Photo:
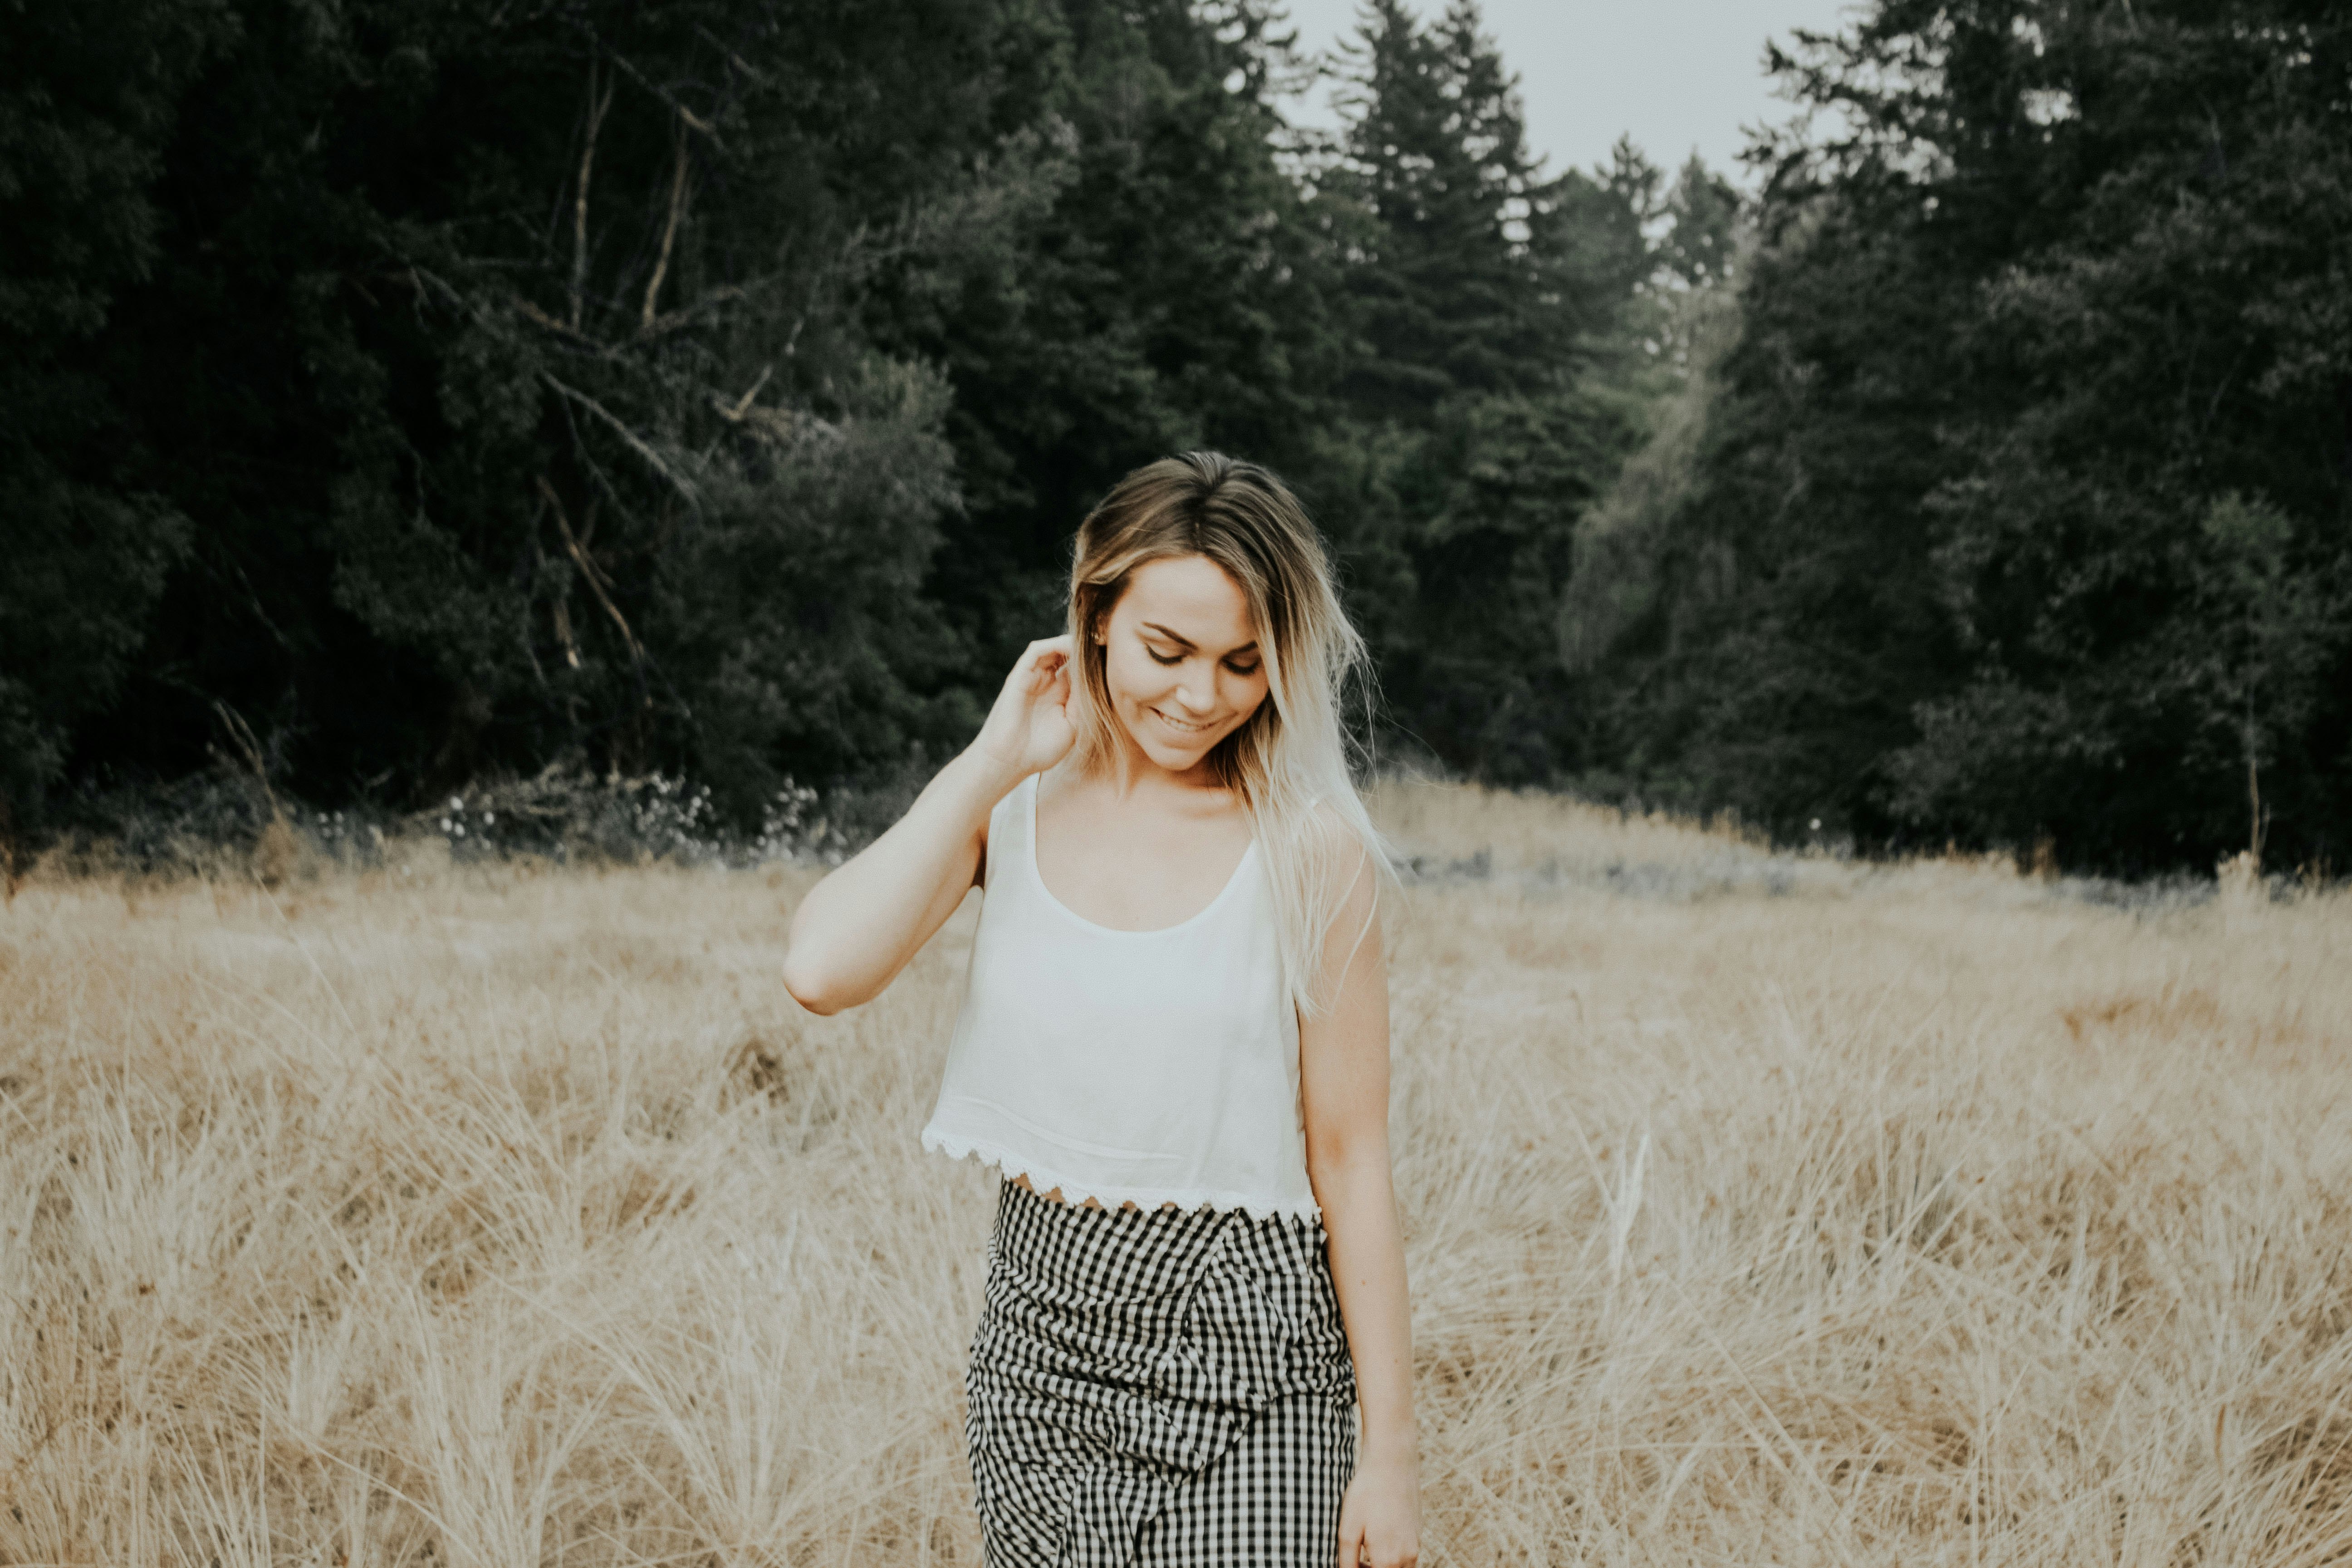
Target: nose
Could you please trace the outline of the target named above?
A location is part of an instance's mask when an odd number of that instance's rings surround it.
[[[1213,670],[1204,674],[1194,662],[1189,661],[1181,673],[1175,691],[1177,702],[1189,714],[1205,713],[1215,706],[1215,677]]]

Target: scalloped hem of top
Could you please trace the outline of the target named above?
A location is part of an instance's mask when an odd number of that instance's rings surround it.
[[[1132,1203],[1141,1209],[1172,1205],[1187,1211],[1206,1207],[1221,1212],[1243,1211],[1256,1221],[1280,1216],[1320,1222],[1320,1207],[1310,1199],[1301,1204],[1270,1203],[1235,1194],[1183,1189],[1096,1186],[1055,1173],[992,1144],[926,1131],[921,1139],[924,1149],[957,1159],[971,1158],[996,1170],[1007,1179],[1024,1175],[1040,1194],[1060,1191],[1065,1201],[1082,1205],[1089,1198],[1108,1208]]]

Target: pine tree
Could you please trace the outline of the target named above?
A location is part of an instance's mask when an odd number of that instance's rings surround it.
[[[2351,838],[2352,653],[2343,600],[2351,559],[2343,228],[2326,216],[2352,208],[2340,96],[2352,36],[2340,10],[2304,0],[2084,6],[2044,0],[1883,0],[1852,27],[1779,62],[1801,100],[1824,113],[1770,145],[1759,248],[1743,279],[1741,335],[1724,361],[1694,479],[1664,533],[1657,637],[1606,670],[1627,697],[1608,750],[1647,789],[1796,831],[1816,817],[1878,842],[2054,843],[2062,861],[2125,870],[2200,862],[2246,844],[2253,784],[2276,855],[2339,858]]]
[[[1031,177],[984,242],[914,254],[892,285],[886,342],[945,366],[956,396],[949,425],[965,498],[964,525],[940,558],[929,588],[972,635],[982,665],[995,666],[1058,624],[1071,537],[1087,510],[1127,470],[1172,452],[1205,444],[1302,473],[1340,354],[1331,244],[1277,156],[1284,128],[1272,98],[1297,65],[1264,0],[1198,7],[1185,0],[1067,0],[1024,114],[1034,126],[990,161],[1030,160]]]
[[[1525,389],[1558,374],[1566,345],[1564,316],[1544,288],[1549,256],[1529,242],[1556,193],[1528,153],[1517,91],[1472,0],[1456,0],[1434,26],[1423,27],[1400,0],[1370,0],[1355,49],[1347,186],[1376,217],[1370,252],[1349,273],[1370,354],[1354,374],[1355,403],[1364,409],[1408,419],[1424,417],[1454,393]]]
[[[1555,627],[1578,520],[1632,447],[1640,396],[1607,374],[1623,367],[1623,332],[1652,264],[1642,226],[1655,197],[1655,174],[1626,146],[1608,177],[1544,176],[1527,147],[1517,91],[1472,0],[1458,0],[1425,28],[1396,0],[1373,0],[1355,47],[1345,189],[1370,216],[1366,236],[1347,276],[1366,351],[1347,383],[1360,458],[1353,469],[1357,553],[1391,563],[1371,616],[1383,649],[1383,687],[1402,726],[1447,762],[1504,779],[1542,779],[1570,764],[1571,725]]]

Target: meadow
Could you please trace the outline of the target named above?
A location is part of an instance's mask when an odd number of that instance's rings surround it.
[[[1412,859],[1391,914],[1397,1177],[1410,1246],[1430,1563],[2322,1564],[2352,1555],[2352,897],[2253,888],[2130,893],[2025,877],[2003,860],[1868,865],[1551,800],[1392,784],[1377,810]],[[877,1003],[829,1020],[803,1015],[777,979],[787,912],[816,870],[455,865],[435,842],[393,845],[381,868],[205,878],[35,877],[0,916],[0,1563],[123,1564],[977,1564],[961,1435],[960,1366],[976,1308],[994,1177],[918,1149],[960,986],[971,904]]]

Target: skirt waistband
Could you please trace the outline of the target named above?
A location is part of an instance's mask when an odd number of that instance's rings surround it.
[[[1064,1203],[1008,1181],[1003,1184],[991,1251],[1033,1281],[1083,1300],[1142,1304],[1186,1293],[1210,1264],[1268,1279],[1313,1280],[1328,1277],[1324,1227],[1315,1218],[1279,1215],[1256,1219],[1239,1210],[1094,1207]]]

